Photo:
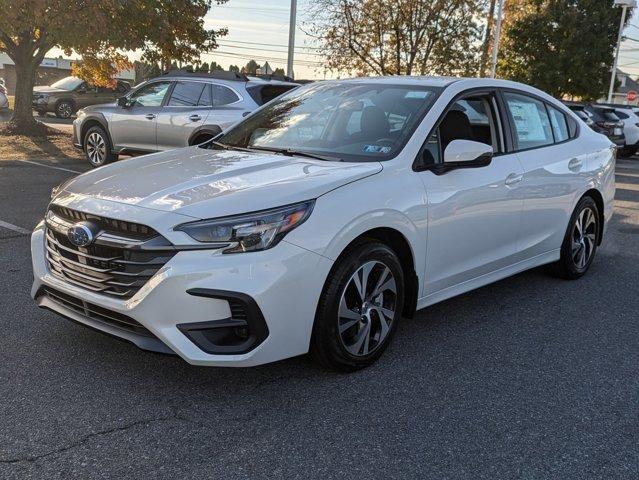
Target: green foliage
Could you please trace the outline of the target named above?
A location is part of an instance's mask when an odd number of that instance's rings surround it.
[[[499,52],[498,76],[531,84],[557,97],[568,96],[578,97],[588,100],[598,98],[605,94],[610,76],[621,13],[621,9],[613,7],[613,0],[511,0],[506,3],[507,7],[502,41]]]
[[[483,9],[485,0],[315,0],[312,5],[313,33],[323,39],[323,51],[326,67],[330,70],[349,74],[368,75],[456,74],[472,75],[477,71],[480,55],[481,33],[479,12]]]
[[[255,75],[257,70],[261,66],[254,60],[250,60],[243,69],[244,73],[248,74]]]

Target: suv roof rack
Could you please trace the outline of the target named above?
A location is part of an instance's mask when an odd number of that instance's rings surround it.
[[[275,74],[257,74],[253,75],[249,75],[251,76],[259,78],[265,80],[272,80],[286,82],[294,82],[296,81],[292,78],[285,75]]]
[[[231,71],[222,71],[206,72],[194,71],[191,69],[183,68],[181,69],[176,69],[167,71],[162,75],[199,77],[233,81],[241,81],[245,82],[249,80],[244,74]]]

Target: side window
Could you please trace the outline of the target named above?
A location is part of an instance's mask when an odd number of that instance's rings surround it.
[[[175,85],[168,103],[168,106],[197,106],[198,102],[206,84],[202,82],[188,82],[178,81]]]
[[[206,106],[210,107],[213,106],[211,94],[211,86],[210,84],[206,84],[198,102],[198,106]]]
[[[170,82],[156,82],[144,86],[133,93],[130,97],[131,102],[135,102],[137,105],[154,107],[157,106],[161,106],[164,98],[170,85]]]
[[[237,94],[230,89],[221,85],[212,85],[213,106],[222,106],[230,104],[239,101],[240,99]]]
[[[629,115],[619,110],[615,110],[615,113],[619,119],[625,120],[629,118]]]
[[[421,149],[424,160],[432,158],[433,163],[441,163],[447,146],[454,140],[467,140],[484,143],[492,146],[494,152],[500,152],[500,134],[498,126],[498,118],[491,95],[484,94],[480,96],[464,98],[455,102],[444,115],[438,126],[429,137]]]
[[[103,94],[109,93],[113,93],[115,90],[113,88],[107,87],[98,87],[98,93],[105,93]]]
[[[548,106],[548,110],[555,141],[556,143],[565,141],[569,139],[570,135],[567,123],[566,116],[561,112],[553,107]]]
[[[120,93],[124,94],[125,93],[128,91],[127,85],[121,82],[118,82],[117,85],[117,92]]]
[[[554,142],[549,118],[544,103],[528,96],[514,93],[505,92],[504,97],[506,102],[506,106],[509,112],[515,128],[515,138],[516,148],[520,150],[549,145]]]

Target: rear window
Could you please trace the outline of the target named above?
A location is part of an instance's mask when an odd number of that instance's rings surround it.
[[[260,106],[272,100],[297,87],[296,85],[270,85],[260,85],[249,87],[247,90],[255,102]]]

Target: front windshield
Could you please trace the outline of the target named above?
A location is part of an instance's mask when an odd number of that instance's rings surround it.
[[[84,82],[80,79],[75,77],[70,76],[62,79],[52,84],[51,87],[69,91],[73,90]]]
[[[320,83],[300,88],[276,99],[217,139],[221,143],[232,147],[249,148],[281,149],[311,153],[348,161],[370,161],[385,160],[395,157],[404,146],[421,120],[441,91],[441,88],[391,84],[351,82]]]

